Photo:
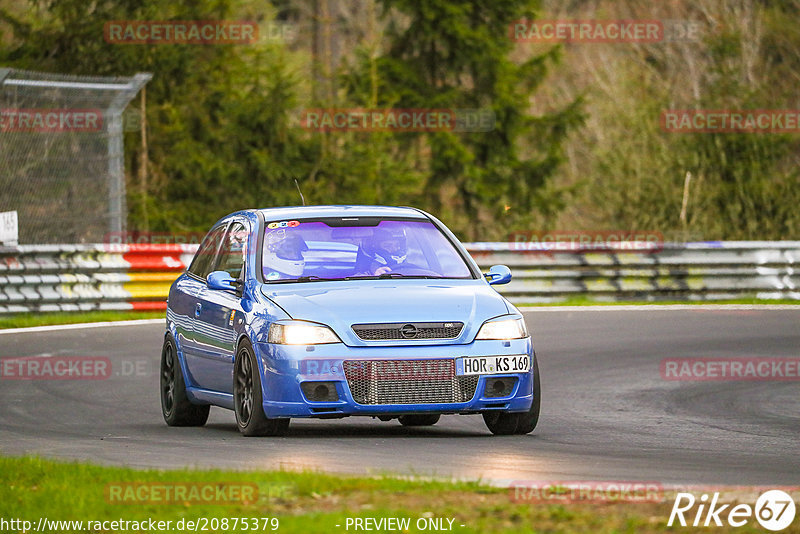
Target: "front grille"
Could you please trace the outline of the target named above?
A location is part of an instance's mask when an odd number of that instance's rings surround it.
[[[463,322],[417,322],[415,323],[392,323],[358,324],[352,325],[353,330],[359,338],[366,341],[385,340],[430,339],[454,339],[460,334],[463,327]]]
[[[453,359],[437,359],[435,360],[350,360],[343,363],[344,370],[350,391],[356,403],[366,405],[458,403],[468,402],[474,397],[479,379],[478,375],[466,376],[455,376],[455,363]]]

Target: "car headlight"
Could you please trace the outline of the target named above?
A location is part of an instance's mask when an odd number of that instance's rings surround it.
[[[490,320],[484,323],[480,329],[476,337],[477,340],[505,340],[526,338],[528,334],[523,317],[514,316],[510,316],[505,318]]]
[[[326,325],[314,323],[297,321],[299,322],[281,323],[274,323],[270,325],[268,336],[268,342],[271,343],[293,345],[310,345],[334,343],[340,343],[341,341],[333,331]]]

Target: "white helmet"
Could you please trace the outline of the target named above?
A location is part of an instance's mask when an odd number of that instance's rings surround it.
[[[287,233],[285,229],[281,228],[272,231],[267,234],[263,257],[264,270],[267,274],[267,279],[277,279],[291,277],[298,277],[302,275],[305,267],[305,261],[303,253],[308,250],[308,246],[299,235],[292,233]]]

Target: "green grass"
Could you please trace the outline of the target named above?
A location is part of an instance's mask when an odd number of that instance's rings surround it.
[[[0,329],[29,327],[38,326],[124,320],[164,318],[164,311],[140,312],[112,311],[93,311],[85,312],[29,313],[0,316]],[[548,303],[536,302],[518,304],[518,306],[599,306],[622,305],[646,305],[689,304],[700,306],[711,304],[779,304],[800,305],[800,301],[791,299],[769,300],[750,298],[714,301],[686,301],[682,300],[664,301],[645,301],[637,300],[613,302],[599,301],[593,298],[584,296],[567,297],[564,301]]]
[[[389,477],[350,477],[315,472],[253,471],[140,470],[75,463],[66,463],[28,457],[20,458],[0,458],[0,519],[19,518],[38,523],[38,519],[98,521],[113,520],[140,521],[149,519],[171,521],[219,518],[279,518],[279,532],[345,532],[346,518],[408,517],[412,520],[409,532],[417,532],[415,521],[427,517],[454,519],[453,533],[609,532],[632,533],[664,532],[672,502],[599,504],[595,503],[548,504],[512,501],[506,489],[489,487],[476,482],[453,482]],[[255,484],[259,490],[253,501],[221,504],[194,504],[190,502],[159,504],[142,502],[121,504],[109,502],[106,493],[107,487],[134,481],[153,483],[212,483]],[[714,532],[757,532],[750,524],[742,529],[714,528]],[[227,532],[221,528],[209,531]],[[790,528],[783,532],[798,532]]]
[[[28,313],[0,316],[0,329],[66,324],[143,319],[165,318],[165,311],[148,311],[144,312],[122,311],[92,311],[90,312],[64,312],[42,313]]]
[[[602,306],[629,305],[694,305],[698,306],[724,304],[757,305],[779,305],[783,304],[794,305],[800,305],[800,300],[786,299],[768,299],[744,298],[724,300],[702,301],[676,300],[651,301],[643,300],[609,301],[603,301],[596,298],[584,296],[576,296],[572,297],[567,297],[563,300],[555,302],[540,302],[518,303],[517,306]]]

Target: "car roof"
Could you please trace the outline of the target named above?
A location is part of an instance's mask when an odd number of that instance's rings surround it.
[[[272,220],[290,218],[323,217],[410,217],[428,220],[426,214],[414,208],[370,205],[320,205],[316,206],[295,206],[259,209],[267,221]]]

